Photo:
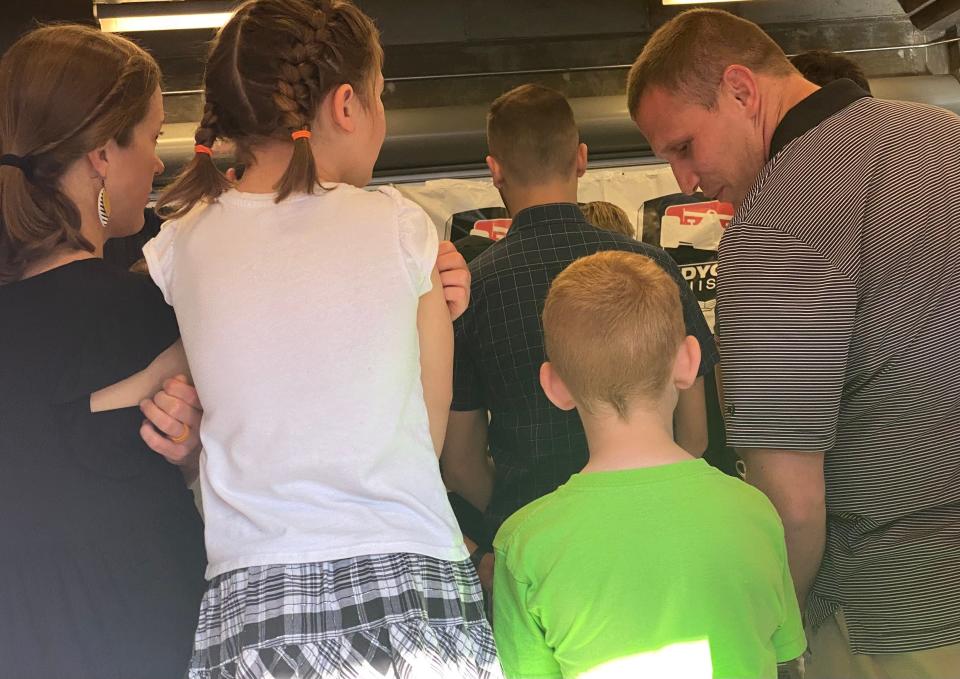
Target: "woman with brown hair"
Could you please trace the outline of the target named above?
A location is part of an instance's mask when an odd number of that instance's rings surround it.
[[[109,268],[101,259],[105,240],[139,232],[154,176],[163,169],[154,149],[163,121],[159,71],[154,59],[129,41],[75,25],[36,29],[13,45],[0,62],[0,384],[0,544],[0,663],[3,676],[84,679],[171,679],[185,672],[203,588],[204,553],[201,522],[179,466],[196,468],[196,454],[183,458],[183,451],[197,449],[197,416],[170,417],[148,399],[163,383],[171,395],[157,396],[158,405],[176,413],[175,398],[189,402],[196,397],[184,380],[163,380],[178,371],[183,357],[175,316],[149,278]],[[142,422],[141,409],[156,426]]]

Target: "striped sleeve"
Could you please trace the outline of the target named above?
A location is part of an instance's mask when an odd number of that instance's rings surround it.
[[[791,235],[772,228],[740,223],[726,233],[720,246],[717,304],[718,335],[723,368],[724,406],[728,441],[731,446],[825,452],[835,445],[840,405],[858,297],[853,283],[817,252]]]

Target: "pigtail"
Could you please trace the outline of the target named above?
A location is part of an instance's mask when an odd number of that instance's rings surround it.
[[[293,44],[288,54],[284,55],[274,101],[280,115],[281,122],[291,133],[294,149],[289,166],[277,186],[278,202],[295,192],[313,193],[318,181],[316,165],[310,143],[310,120],[315,112],[316,104],[322,97],[324,88],[316,66],[327,42],[326,17],[323,10],[312,12],[299,40]]]
[[[383,60],[375,24],[348,0],[250,0],[242,4],[214,41],[208,61],[204,85],[208,102],[215,102],[219,120],[208,105],[196,140],[201,146],[215,138],[228,138],[235,146],[240,159],[255,161],[257,145],[281,140],[293,144],[290,162],[274,188],[277,203],[295,193],[315,194],[318,184],[318,170],[310,140],[311,125],[325,96],[340,83],[350,83],[361,96],[368,95],[373,76]],[[164,216],[181,216],[199,201],[216,199],[229,185],[208,159],[197,156],[158,201]],[[209,127],[213,135],[202,139],[200,132]]]
[[[201,202],[213,202],[232,186],[224,174],[216,167],[212,156],[214,143],[219,136],[217,118],[213,103],[208,101],[205,106],[203,116],[195,135],[195,154],[191,161],[169,186],[163,192],[157,202],[156,211],[162,218],[169,219],[182,217]]]

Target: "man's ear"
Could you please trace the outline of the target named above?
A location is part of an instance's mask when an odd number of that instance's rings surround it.
[[[541,367],[540,372],[540,383],[546,396],[554,405],[562,410],[567,411],[574,409],[576,404],[566,385],[553,368],[550,362],[544,362]]]
[[[726,93],[736,105],[742,108],[749,116],[753,117],[759,109],[759,87],[756,75],[751,69],[741,65],[733,64],[726,68],[722,77],[720,91],[721,95]]]
[[[684,339],[677,351],[672,377],[674,386],[679,390],[690,389],[697,379],[701,360],[701,352],[699,343],[695,337],[687,335]]]
[[[499,189],[503,187],[504,181],[502,167],[498,160],[493,155],[487,155],[485,159],[486,164],[490,172],[494,186]]]
[[[350,84],[344,83],[328,95],[323,105],[327,108],[334,127],[344,132],[352,132],[356,129],[357,107],[361,105],[360,99],[356,92]]]
[[[578,146],[577,153],[577,177],[579,178],[583,176],[587,170],[588,156],[588,148],[586,144],[581,142]]]

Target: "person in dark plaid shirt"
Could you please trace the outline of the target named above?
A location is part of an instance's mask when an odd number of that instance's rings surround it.
[[[687,332],[697,338],[703,350],[697,385],[682,394],[675,416],[677,442],[694,455],[702,455],[706,445],[706,422],[702,376],[719,361],[715,345],[700,308],[673,261],[662,250],[588,224],[577,204],[577,184],[587,167],[587,146],[581,143],[571,107],[561,93],[540,86],[524,84],[495,100],[488,116],[488,168],[514,221],[507,235],[471,262],[471,305],[455,325],[454,395],[442,460],[447,487],[483,511],[490,537],[507,517],[526,504],[558,488],[588,460],[586,438],[578,415],[555,408],[540,390],[538,374],[545,357],[540,316],[552,280],[574,260],[604,250],[623,250],[647,255],[665,269],[678,284]],[[488,587],[492,576],[493,556],[468,543],[483,581]],[[494,465],[487,457],[488,444]]]

